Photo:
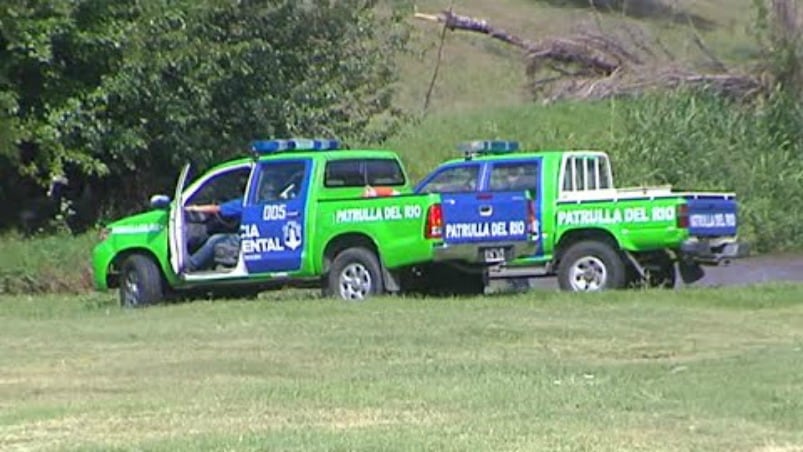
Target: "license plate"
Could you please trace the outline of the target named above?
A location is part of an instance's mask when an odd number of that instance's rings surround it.
[[[504,248],[485,248],[483,252],[484,261],[489,263],[493,262],[493,263],[505,261],[505,252]]]

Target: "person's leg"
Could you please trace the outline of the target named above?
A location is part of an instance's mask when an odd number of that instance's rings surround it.
[[[190,271],[200,270],[208,266],[214,258],[215,248],[216,245],[228,239],[229,234],[220,233],[211,235],[207,240],[198,250],[189,257],[188,262],[188,267]]]
[[[240,253],[240,238],[239,234],[229,234],[226,240],[222,240],[215,245],[214,260],[215,264],[222,265],[226,267],[233,267],[237,265]]]

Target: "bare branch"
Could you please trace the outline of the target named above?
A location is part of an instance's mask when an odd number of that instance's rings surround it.
[[[593,26],[587,26],[567,36],[547,37],[537,41],[528,40],[491,25],[488,21],[456,14],[450,10],[435,15],[416,13],[415,18],[441,23],[448,29],[481,33],[523,49],[527,64],[527,74],[530,80],[529,87],[533,94],[549,101],[565,98],[586,99],[597,99],[615,96],[631,95],[650,90],[675,88],[681,86],[703,86],[728,95],[743,96],[760,91],[762,85],[756,76],[728,73],[727,68],[702,41],[696,32],[693,37],[695,44],[716,67],[717,74],[699,73],[693,69],[680,66],[666,47],[657,39],[652,39],[659,52],[650,47],[642,29],[626,27],[622,37],[612,33],[605,34],[593,30]],[[792,15],[785,11],[786,16]]]

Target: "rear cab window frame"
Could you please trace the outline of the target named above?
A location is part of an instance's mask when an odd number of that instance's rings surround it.
[[[613,190],[613,178],[609,159],[607,155],[596,152],[581,152],[565,155],[561,163],[558,185],[560,189],[559,198],[564,199]]]
[[[407,177],[398,159],[383,157],[358,157],[354,158],[346,158],[328,159],[323,162],[323,186],[328,189],[349,188],[362,188],[368,186],[404,187],[407,183]],[[349,164],[355,164],[359,166],[358,171],[352,171],[351,176],[356,176],[360,178],[359,183],[355,179],[349,180],[344,180],[344,184],[333,184],[330,175],[331,167],[337,165],[347,165]],[[380,178],[372,178],[372,174],[369,170],[371,164],[379,162],[391,162],[394,166],[393,170],[397,178],[389,177],[390,181],[381,181]]]

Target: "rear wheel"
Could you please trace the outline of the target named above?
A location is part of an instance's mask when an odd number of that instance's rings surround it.
[[[621,288],[625,285],[626,275],[626,269],[620,253],[611,246],[606,243],[598,241],[583,241],[571,245],[560,260],[558,271],[558,279],[559,285],[562,290],[578,292],[587,292]]]
[[[335,257],[327,277],[324,292],[326,296],[332,296],[347,300],[364,300],[373,295],[381,294],[385,291],[380,264],[376,255],[368,249],[356,247],[344,250]]]
[[[120,284],[120,302],[123,307],[141,307],[162,301],[164,294],[163,282],[159,269],[153,260],[146,256],[139,254],[134,254],[125,259],[121,267]]]

